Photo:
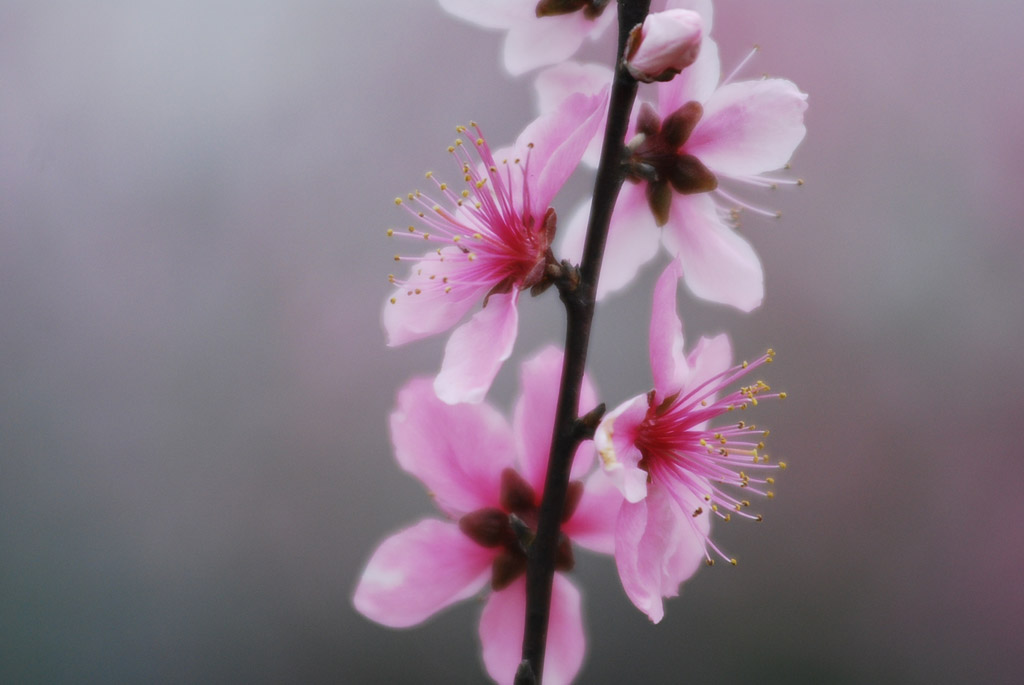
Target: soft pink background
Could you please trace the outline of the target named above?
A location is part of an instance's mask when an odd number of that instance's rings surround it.
[[[391,457],[385,421],[397,387],[410,375],[437,369],[441,340],[386,350],[378,321],[395,246],[383,231],[402,222],[390,199],[423,184],[423,171],[450,172],[445,151],[457,123],[478,119],[496,145],[510,141],[534,113],[529,77],[513,81],[499,70],[497,36],[456,22],[430,2],[189,2],[0,2],[0,680],[6,682],[474,682],[481,678],[475,634],[479,603],[468,602],[409,632],[387,631],[355,614],[349,599],[363,562],[384,535],[433,511],[429,498]],[[790,462],[762,523],[719,526],[718,539],[741,563],[702,570],[655,627],[627,603],[609,560],[582,555],[575,580],[584,588],[591,648],[580,682],[862,683],[1009,682],[1024,678],[1024,533],[1022,418],[1024,314],[1024,93],[1020,71],[1024,14],[1017,2],[721,0],[715,28],[725,65],[735,64],[755,41],[764,48],[749,72],[788,76],[810,94],[809,134],[793,163],[808,185],[756,199],[786,211],[780,222],[749,218],[744,227],[766,264],[768,296],[764,308],[749,317],[682,298],[690,333],[731,332],[745,357],[772,345],[780,354],[769,379],[791,398],[762,412],[774,455]],[[647,388],[646,330],[653,269],[625,295],[609,302],[596,322],[592,372],[612,405]],[[562,337],[557,300],[553,294],[525,303],[519,353]],[[566,218],[590,182],[582,176],[555,203]],[[495,398],[507,405],[515,386],[513,367],[500,376]],[[590,57],[608,60],[608,45],[591,47]]]

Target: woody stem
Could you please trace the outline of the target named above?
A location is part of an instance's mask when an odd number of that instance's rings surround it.
[[[622,57],[630,30],[643,22],[649,11],[650,0],[618,0],[618,42],[616,64],[601,158],[596,176],[592,203],[578,284],[559,283],[558,288],[567,313],[565,352],[551,448],[536,537],[528,553],[526,610],[522,660],[515,679],[516,685],[541,684],[549,619],[556,552],[573,456],[576,448],[587,431],[581,430],[577,413],[595,307],[596,290],[612,212],[624,178],[623,145],[638,83],[624,69]]]

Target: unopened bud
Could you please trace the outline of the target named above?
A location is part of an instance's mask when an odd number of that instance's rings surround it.
[[[646,83],[670,80],[696,60],[700,49],[703,27],[700,15],[692,10],[674,9],[648,15],[642,25],[637,25],[630,33],[625,52],[627,69],[635,79]]]

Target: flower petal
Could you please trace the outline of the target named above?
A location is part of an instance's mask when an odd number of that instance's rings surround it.
[[[727,370],[732,364],[733,353],[728,335],[723,333],[711,338],[701,337],[687,358],[688,376],[682,381],[682,385],[688,388],[696,388],[711,378]]]
[[[535,91],[537,95],[538,109],[541,113],[552,112],[570,95],[577,92],[589,95],[599,93],[612,82],[613,71],[604,65],[589,63],[580,63],[568,61],[549,68],[539,73],[535,81]],[[582,157],[582,161],[589,166],[596,167],[599,161],[604,131],[604,121],[602,120]]]
[[[517,303],[519,291],[514,289],[511,293],[491,295],[487,306],[453,332],[446,346],[441,369],[433,384],[438,397],[448,404],[481,402],[505,360],[510,356],[516,337],[518,325]]]
[[[466,21],[488,28],[495,28],[506,29],[517,24],[536,21],[533,5],[527,2],[510,2],[506,0],[440,0],[440,4],[445,11]]]
[[[520,578],[503,591],[492,593],[485,606],[480,620],[479,633],[483,649],[483,659],[489,675],[500,685],[511,685],[520,662],[525,621],[525,578]],[[585,640],[582,618],[580,593],[569,580],[556,573],[553,582],[550,617],[544,661],[543,682],[549,685],[566,685],[572,681],[581,667],[585,651]]]
[[[572,541],[592,551],[607,554],[614,554],[616,522],[619,509],[625,500],[610,478],[603,473],[595,472],[586,479],[582,498],[570,520],[563,525],[563,530]]]
[[[649,207],[644,192],[644,184],[627,183],[623,187],[613,212],[605,249],[605,255],[597,291],[598,299],[627,286],[635,277],[640,268],[657,254],[661,232]]]
[[[416,378],[405,384],[398,393],[397,406],[390,416],[390,427],[396,458],[403,469],[418,478],[434,496],[440,508],[454,518],[481,508],[496,506],[500,496],[501,471],[514,463],[514,444],[510,427],[502,414],[488,404],[451,406],[438,399],[429,378]]]
[[[530,213],[537,221],[543,217],[554,197],[578,165],[584,152],[603,123],[608,103],[608,92],[606,88],[595,94],[574,93],[563,100],[554,112],[543,114],[526,127],[517,139],[514,148],[517,156],[526,161],[530,198]]]
[[[520,395],[516,403],[513,424],[519,462],[519,472],[534,489],[539,496],[543,491],[553,432],[555,412],[559,390],[563,356],[561,349],[552,345],[544,348],[523,364],[520,371]],[[590,470],[594,454],[592,443],[587,442],[580,446],[574,458],[571,473],[571,477],[578,477]],[[578,410],[588,411],[597,405],[597,394],[589,377],[585,375]]]
[[[714,202],[708,194],[674,197],[669,221],[662,236],[667,250],[678,258],[686,285],[697,297],[735,307],[748,313],[762,304],[764,293],[764,276],[759,259],[750,244],[723,221]]]
[[[711,30],[705,20],[705,36],[697,60],[670,81],[659,83],[657,87],[658,99],[658,112],[663,120],[689,101],[704,103],[715,91],[721,75],[721,70],[717,45],[708,35]]]
[[[655,285],[649,339],[650,360],[655,389],[660,400],[681,389],[689,370],[684,350],[684,341],[683,324],[678,314],[676,295],[680,270],[677,261],[673,261],[663,272]]]
[[[390,627],[406,627],[419,623],[440,610],[479,591],[488,581],[495,552],[479,546],[463,534],[456,524],[426,519],[385,539],[372,555],[355,590],[353,601],[356,609],[372,620]]]
[[[697,531],[702,524],[706,526],[707,514],[691,522],[686,520],[689,514],[682,511],[660,485],[655,483],[648,490],[648,495],[642,502],[622,504],[616,530],[615,560],[621,581],[629,599],[656,624],[664,617],[663,597],[677,596],[679,585],[696,571],[705,554],[703,542]]]
[[[719,88],[704,104],[704,115],[684,147],[685,151],[696,156],[715,173],[740,177],[758,174],[785,166],[805,134],[804,113],[807,107],[807,95],[799,91],[795,84],[785,79],[765,79],[732,83]]]
[[[439,260],[436,253],[429,253],[413,266],[407,280],[395,289],[384,307],[382,320],[388,339],[388,346],[397,346],[442,332],[452,327],[481,299],[487,288],[483,286],[474,288],[454,287],[448,292],[435,286],[446,276],[450,276],[461,264],[453,260]],[[455,253],[458,248],[444,248],[442,252]]]
[[[595,20],[588,19],[580,12],[557,16],[549,16],[539,19],[532,17],[530,21],[511,26],[504,45],[504,65],[512,75],[518,75],[541,66],[563,62],[572,56],[579,48],[585,37],[600,35],[613,19],[615,11],[607,11]],[[536,3],[526,3],[532,10]]]
[[[604,416],[595,433],[594,442],[602,461],[603,468],[630,503],[642,500],[647,494],[647,472],[638,467],[642,456],[635,444],[639,425],[645,419],[648,409],[647,395],[639,395],[621,405]]]

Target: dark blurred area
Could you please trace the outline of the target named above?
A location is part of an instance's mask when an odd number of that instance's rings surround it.
[[[434,2],[0,2],[0,683],[162,682],[476,682],[484,679],[476,636],[479,602],[465,602],[418,628],[392,632],[354,612],[349,599],[362,566],[385,535],[436,511],[419,483],[402,473],[392,457],[386,418],[401,382],[439,367],[443,338],[387,350],[379,323],[394,248],[384,230],[401,220],[390,200],[450,165],[445,151],[457,123],[478,119],[495,145],[510,142],[535,113],[530,77],[513,80],[500,70],[500,37],[445,16]],[[757,411],[772,431],[771,452],[789,463],[762,523],[719,525],[715,538],[741,562],[699,571],[655,627],[627,601],[610,559],[581,554],[575,577],[585,594],[589,647],[582,683],[902,683],[1015,682],[1024,679],[1024,571],[1022,421],[1024,293],[1024,89],[1019,88],[1024,15],[1016,3],[721,0],[713,27],[727,72],[758,42],[763,48],[747,72],[789,77],[809,94],[808,135],[793,162],[806,187],[744,196],[785,211],[781,222],[749,217],[742,227],[762,257],[767,275],[766,305],[751,316],[681,297],[689,337],[728,330],[741,357],[773,346],[779,354],[768,379],[790,398]],[[656,266],[598,312],[590,369],[611,406],[649,387],[646,330]],[[516,359],[563,335],[557,297],[525,301]],[[582,172],[555,202],[567,218],[592,181]],[[509,408],[517,369],[510,363],[499,378],[493,401]],[[609,62],[611,43],[589,44],[583,57]]]

